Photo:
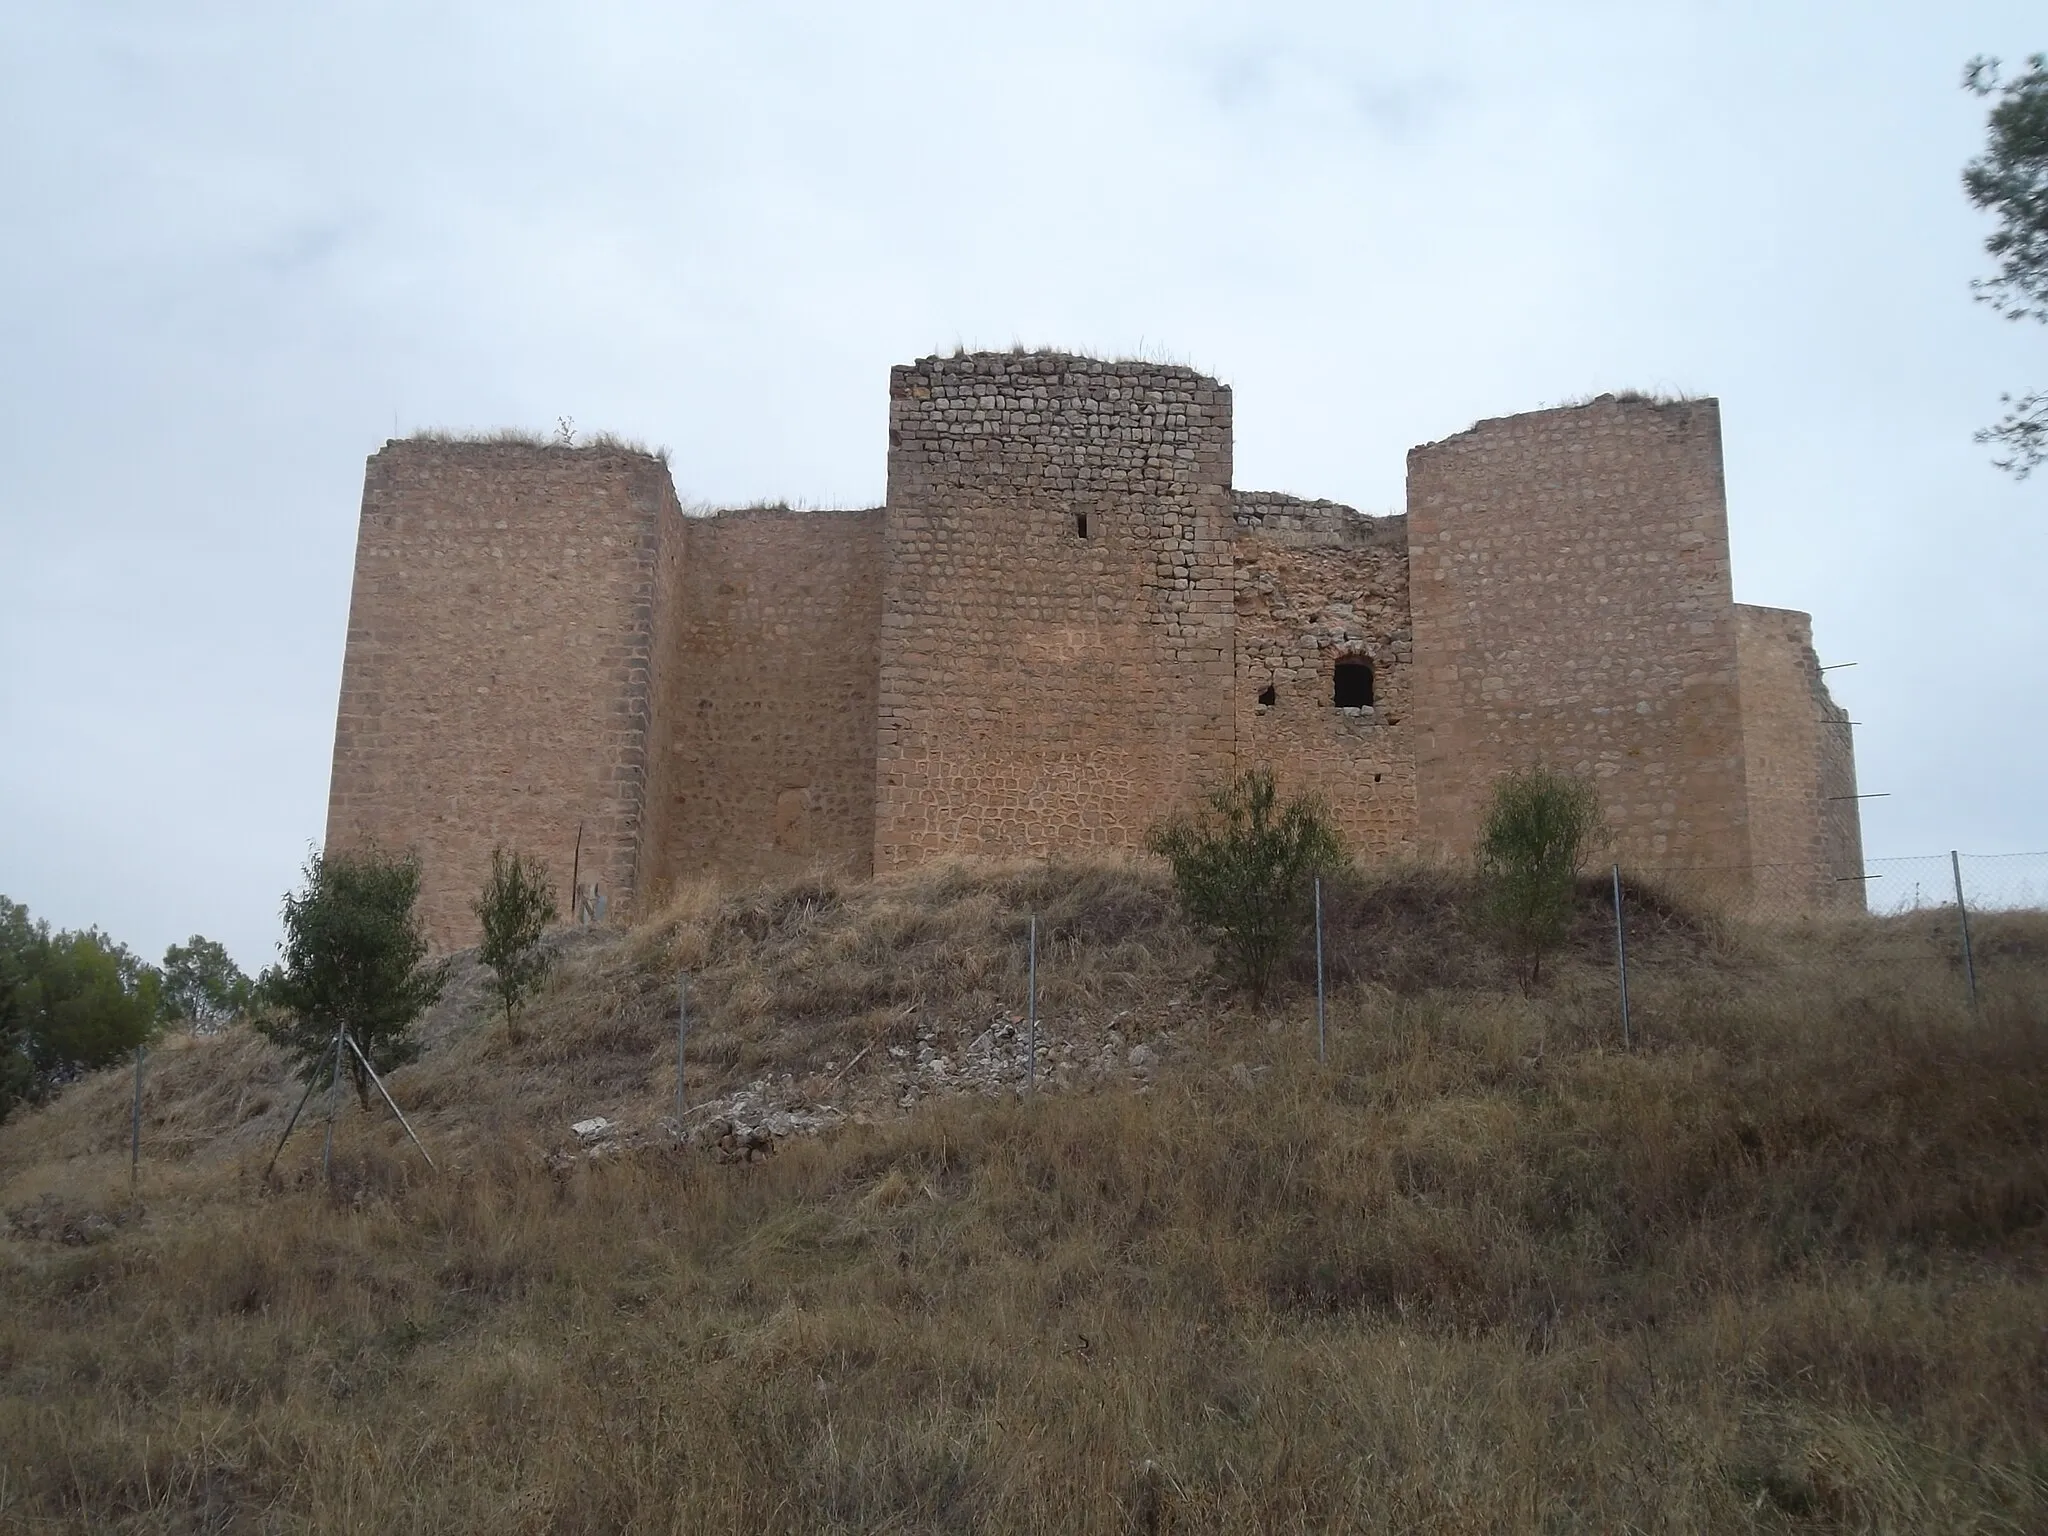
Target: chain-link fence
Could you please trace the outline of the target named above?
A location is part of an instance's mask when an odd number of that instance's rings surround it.
[[[1674,914],[1689,914],[1730,953],[1745,955],[1789,974],[1825,975],[1828,985],[1944,989],[1954,1003],[1975,1009],[2004,982],[2038,976],[2048,955],[2048,851],[1988,855],[1957,852],[1867,859],[1860,877],[1818,877],[1810,864],[1667,868],[1639,876],[1620,866],[1613,878],[1615,969],[1623,1010],[1631,986],[1652,985],[1694,962],[1709,945],[1673,944]]]
[[[1962,905],[1970,911],[2048,910],[2048,851],[1989,855],[1953,852],[1936,854],[1867,859],[1859,875],[1834,876],[1816,872],[1814,863],[1762,863],[1742,865],[1665,866],[1645,871],[1624,862],[1620,869],[1628,881],[1734,918],[1761,923],[1806,923],[1833,918],[1880,917]]]
[[[1970,912],[1987,911],[2048,910],[2048,851],[1989,855],[1963,853],[1867,860],[1864,887],[1867,910],[1874,915],[1894,915],[1936,907],[1955,907],[1959,880],[1963,904]]]

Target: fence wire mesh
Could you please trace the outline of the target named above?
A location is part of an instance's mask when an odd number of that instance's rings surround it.
[[[1860,878],[1815,878],[1811,866],[1769,865],[1672,868],[1634,876],[1623,866],[1621,931],[1630,941],[1654,931],[1666,903],[1678,903],[1726,924],[1730,931],[1770,944],[1771,964],[1794,971],[1813,969],[1897,984],[1912,972],[1951,977],[1974,1007],[1983,984],[1995,982],[2002,967],[2037,963],[2048,950],[2048,851],[1993,854],[1946,853],[1867,859]],[[1638,979],[1649,980],[1659,962],[1654,950],[1629,957]]]
[[[1838,877],[1816,876],[1810,864],[1768,864],[1666,867],[1644,872],[1621,866],[1631,882],[1738,918],[1765,923],[1809,922],[1828,918],[1881,917],[1957,906],[1959,873],[1962,899],[1970,911],[2048,910],[2048,851],[1999,854],[1947,853],[1867,859],[1859,876]]]
[[[1955,902],[1955,866],[1960,868],[1964,904],[1972,911],[2048,910],[2048,852],[2023,852],[1993,855],[1961,853],[1951,857],[1941,855],[1867,860],[1865,889],[1868,911],[1881,916],[1938,907],[1952,907]]]

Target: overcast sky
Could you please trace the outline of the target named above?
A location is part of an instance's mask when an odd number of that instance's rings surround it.
[[[2048,49],[2048,19],[2036,3],[1199,4],[369,4],[0,3],[0,882],[0,890],[62,926],[100,925],[151,957],[195,931],[222,938],[251,970],[273,958],[278,903],[322,829],[363,462],[389,436],[427,426],[610,429],[667,447],[685,499],[873,505],[883,497],[887,367],[939,349],[1026,343],[1190,361],[1236,388],[1237,483],[1400,509],[1406,449],[1493,416],[1623,387],[1713,393],[1722,399],[1737,598],[1809,610],[1837,695],[1854,712],[1870,854],[2048,849],[2040,766],[2048,746],[2048,474],[2016,485],[1970,439],[2006,390],[2048,385],[2048,329],[2004,323],[1969,297],[1988,224],[1962,198],[1957,173],[1982,144],[1985,105],[1957,88],[1967,57]]]

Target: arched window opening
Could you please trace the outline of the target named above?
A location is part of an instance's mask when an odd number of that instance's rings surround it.
[[[1258,696],[1258,704],[1262,707],[1271,707],[1275,705],[1277,698],[1276,687],[1270,684],[1261,690]]]
[[[1371,662],[1363,658],[1352,657],[1339,660],[1335,665],[1333,695],[1334,706],[1341,708],[1358,708],[1371,707],[1374,703],[1374,674]]]

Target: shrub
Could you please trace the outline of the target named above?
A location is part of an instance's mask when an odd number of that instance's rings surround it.
[[[411,1021],[438,996],[444,979],[441,967],[426,964],[427,944],[415,911],[421,869],[413,857],[396,858],[372,850],[353,854],[311,854],[304,869],[304,888],[285,897],[281,964],[266,974],[260,991],[275,1011],[257,1026],[295,1058],[302,1079],[316,1081],[343,1028],[381,1074],[414,1058],[418,1047],[408,1034]],[[345,1052],[359,1099],[367,1109],[371,1084],[360,1060]]]
[[[1282,804],[1270,768],[1251,769],[1206,795],[1200,811],[1171,817],[1148,836],[1148,847],[1169,861],[1179,902],[1188,921],[1215,944],[1220,970],[1256,1001],[1263,1001],[1275,972],[1306,934],[1312,915],[1311,881],[1317,873],[1341,866],[1345,853],[1325,803],[1312,794],[1295,795]]]
[[[484,932],[478,958],[493,971],[493,987],[505,1011],[509,1036],[515,1044],[521,1040],[516,1011],[541,983],[550,969],[551,957],[540,945],[545,933],[558,916],[544,861],[495,847],[490,876],[474,907]]]
[[[1603,822],[1599,802],[1591,785],[1576,777],[1540,767],[1510,773],[1496,783],[1481,832],[1478,857],[1487,913],[1510,953],[1528,964],[1528,983],[1539,980],[1542,956],[1563,943],[1574,918],[1576,885],[1584,860]]]

